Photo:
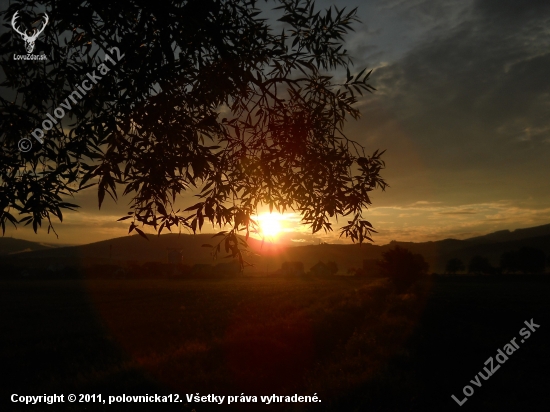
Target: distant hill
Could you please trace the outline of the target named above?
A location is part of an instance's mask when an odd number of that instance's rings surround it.
[[[208,243],[212,235],[198,235],[194,236],[188,235],[167,234],[160,236],[149,236],[149,242],[137,235],[121,237],[99,242],[83,245],[55,248],[43,248],[19,255],[6,257],[11,263],[33,262],[35,264],[63,264],[67,265],[112,263],[156,261],[166,261],[169,251],[174,248],[192,250],[193,261],[209,259],[209,250],[200,247],[202,243]]]
[[[205,244],[217,245],[221,238],[213,238],[211,234],[190,235],[186,234],[166,234],[159,236],[150,235],[148,241],[137,235],[117,238],[90,244],[52,249],[46,248],[4,257],[3,263],[19,266],[38,267],[46,267],[50,265],[74,266],[96,264],[122,264],[151,262],[155,261],[167,263],[170,250],[181,249],[183,253],[183,262],[188,265],[201,264],[211,264],[228,261],[223,245],[217,261],[213,261],[211,254],[212,248],[201,247]],[[379,246],[367,245],[335,245],[325,244],[313,246],[291,246],[285,247],[251,238],[248,241],[250,253],[245,256],[246,260],[256,266],[248,271],[260,273],[273,272],[285,261],[301,260],[308,268],[320,260],[341,262],[341,268],[361,266],[365,251],[372,250],[375,256],[379,256]]]
[[[550,236],[550,224],[529,228],[517,229],[513,231],[505,230],[495,232],[482,236],[466,239],[468,242],[475,243],[484,243],[507,242],[547,236]]]
[[[506,251],[517,250],[523,247],[530,247],[543,250],[547,256],[550,255],[550,233],[549,235],[499,242],[476,244],[470,244],[452,253],[447,253],[444,257],[444,261],[440,262],[443,267],[446,261],[452,257],[457,257],[462,259],[467,264],[469,260],[475,255],[479,255],[487,257],[495,267],[499,265],[500,256]]]
[[[8,255],[18,253],[34,251],[41,250],[50,250],[55,246],[47,244],[29,241],[19,239],[0,237],[0,256]]]
[[[447,239],[439,241],[418,243],[410,242],[394,242],[381,246],[370,244],[357,245],[325,244],[301,246],[280,246],[262,242],[251,238],[249,242],[251,254],[246,259],[255,266],[245,270],[250,274],[260,274],[273,273],[286,261],[301,261],[307,270],[319,261],[335,261],[343,272],[352,267],[361,267],[364,259],[379,259],[382,253],[395,245],[399,245],[412,251],[423,255],[430,265],[430,271],[439,273],[443,272],[446,262],[452,258],[461,258],[466,265],[473,256],[478,254],[488,257],[495,266],[499,263],[500,254],[526,246],[542,249],[545,253],[550,254],[550,225],[510,231],[501,231],[465,240]],[[188,235],[166,234],[160,236],[150,235],[148,241],[137,235],[117,238],[85,245],[55,248],[37,243],[7,238],[0,238],[0,251],[2,263],[20,266],[46,267],[53,264],[58,265],[75,266],[95,264],[111,264],[125,265],[130,263],[161,262],[167,263],[170,250],[182,249],[184,263],[189,265],[200,264],[211,264],[230,261],[222,258],[226,255],[223,247],[217,262],[212,261],[211,248],[200,247],[204,244],[216,245],[221,238],[212,238],[211,234]]]

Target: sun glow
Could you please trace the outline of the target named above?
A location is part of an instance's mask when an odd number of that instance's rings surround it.
[[[256,221],[258,222],[261,236],[271,237],[273,238],[278,236],[283,230],[282,221],[286,219],[282,214],[278,213],[265,213],[256,217]]]

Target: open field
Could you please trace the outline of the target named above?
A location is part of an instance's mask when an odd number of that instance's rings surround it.
[[[191,410],[182,404],[52,405],[29,406],[10,404],[8,394],[99,393],[106,395],[168,393],[191,393],[227,395],[317,394],[323,402],[311,404],[238,404],[233,408],[211,404],[191,404],[198,412],[214,410],[268,410],[363,411],[454,410],[460,408],[450,395],[463,399],[462,388],[483,368],[485,360],[519,333],[526,319],[542,325],[480,389],[461,407],[465,410],[544,410],[550,400],[546,376],[550,363],[546,350],[550,341],[549,279],[540,277],[520,282],[521,277],[501,280],[475,277],[425,280],[414,294],[396,296],[387,289],[384,279],[366,280],[349,278],[324,280],[250,278],[215,281],[124,280],[52,281],[5,281],[0,283],[1,330],[0,357],[3,375],[3,410],[55,411],[60,410],[149,410],[174,411]]]

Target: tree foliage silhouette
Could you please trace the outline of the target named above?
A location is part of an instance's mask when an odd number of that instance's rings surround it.
[[[336,262],[332,261],[328,261],[327,263],[327,267],[331,275],[336,275],[336,274],[338,271],[338,266]]]
[[[519,249],[518,254],[518,265],[519,269],[524,273],[542,273],[545,271],[546,261],[546,256],[543,250],[531,247],[524,247]]]
[[[403,292],[407,290],[429,270],[429,265],[421,254],[414,254],[410,251],[399,246],[395,247],[383,253],[378,263],[381,275],[389,278],[398,292]]]
[[[492,274],[494,271],[494,269],[487,258],[479,255],[475,255],[477,256],[472,257],[468,265],[468,273],[477,274]]]
[[[503,253],[500,258],[500,267],[502,272],[507,273],[516,273],[519,269],[517,251],[509,251]]]
[[[526,273],[543,273],[546,266],[546,256],[543,250],[530,247],[524,247],[516,251],[512,251],[506,252],[501,255],[500,266],[503,271],[511,273],[519,272]]]
[[[370,72],[365,69],[356,75],[350,74],[351,61],[343,45],[343,37],[357,20],[356,11],[333,8],[316,12],[313,0],[275,0],[275,12],[286,29],[276,32],[252,0],[196,0],[165,2],[134,0],[76,3],[62,0],[42,2],[51,20],[38,42],[34,53],[46,53],[48,62],[12,60],[11,55],[20,52],[21,40],[11,31],[0,38],[1,65],[6,77],[1,86],[0,225],[32,224],[35,232],[44,221],[53,229],[52,218],[63,219],[63,210],[79,207],[66,201],[67,197],[95,185],[100,209],[106,194],[116,200],[122,195],[130,198],[128,214],[118,220],[129,220],[129,230],[144,236],[143,227],[153,227],[157,233],[182,227],[197,233],[206,222],[228,230],[220,232],[224,239],[214,248],[214,255],[224,249],[244,263],[237,233],[249,234],[256,225],[252,218],[258,207],[268,206],[270,211],[296,210],[313,232],[332,230],[330,217],[351,216],[340,234],[359,242],[371,239],[373,227],[361,214],[371,204],[370,191],[388,186],[379,174],[385,165],[378,150],[368,156],[363,147],[346,136],[343,129],[348,117],[357,119],[361,113],[354,107],[359,95],[375,89],[368,83]],[[43,146],[35,142],[32,150],[24,154],[17,150],[17,142],[26,137],[85,79],[87,74],[105,60],[106,52],[115,60],[118,54],[117,47],[123,58],[109,69],[52,129],[45,132]],[[38,1],[24,0],[12,3],[1,15],[7,22],[17,10],[29,23]],[[191,191],[198,196],[197,203],[183,211],[176,206],[176,198]],[[345,69],[348,76],[338,83],[333,75]]]
[[[457,272],[461,272],[465,270],[466,269],[464,264],[462,260],[457,258],[452,258],[447,262],[445,272],[451,274],[456,274]]]

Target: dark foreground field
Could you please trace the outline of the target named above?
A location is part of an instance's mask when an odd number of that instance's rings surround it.
[[[204,412],[214,410],[285,411],[358,411],[547,410],[550,399],[548,387],[550,311],[548,302],[550,283],[545,277],[526,280],[519,278],[499,280],[480,278],[426,280],[412,295],[394,295],[382,280],[335,279],[329,280],[246,279],[215,281],[92,280],[88,281],[6,281],[0,283],[1,332],[2,411],[84,411],[189,411]],[[84,403],[28,406],[9,402],[12,393],[23,395],[63,394],[142,395],[148,394],[257,395],[259,402],[217,406],[213,404],[113,404]],[[480,388],[469,382],[485,367],[484,362],[516,336],[520,347]],[[323,402],[312,404],[262,404],[259,395],[297,395],[317,395]],[[530,318],[541,327],[521,344],[519,331]],[[462,407],[450,398],[452,394],[461,400],[463,386],[470,385],[476,391]]]

